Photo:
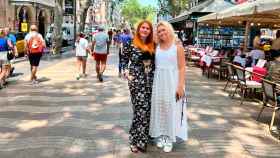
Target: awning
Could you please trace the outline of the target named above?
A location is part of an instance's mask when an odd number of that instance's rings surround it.
[[[211,5],[211,4],[215,2],[215,0],[207,0],[202,3],[192,8],[190,8],[192,9],[188,11],[191,13],[196,12],[202,12],[202,10],[206,8]]]
[[[255,23],[271,24],[275,24],[280,23],[280,0],[258,0],[254,1],[250,1],[240,4],[217,13],[213,13],[202,17],[198,19],[198,22],[213,24],[222,24],[235,25],[239,25],[241,24],[237,22],[247,21]]]
[[[209,12],[214,13],[220,11],[220,10],[224,10],[226,8],[230,8],[234,6],[235,6],[235,5],[231,3],[224,0],[214,0],[212,3],[201,10],[199,11],[202,12],[207,12],[211,13]]]
[[[185,11],[178,16],[174,18],[169,20],[170,23],[173,23],[181,21],[188,19],[188,18],[192,12],[200,12],[198,11],[204,8],[212,2],[214,1],[212,0],[208,0],[206,1],[195,7],[194,7],[190,10]]]
[[[10,3],[13,5],[17,5],[32,4],[39,4],[47,7],[51,7],[51,8],[55,7],[55,0],[10,0]]]
[[[229,8],[235,5],[231,3],[223,0],[210,0],[206,1],[197,6],[192,8],[191,10],[183,12],[183,13],[176,17],[168,21],[171,23],[172,23],[184,20],[188,18],[190,14],[198,12],[201,13],[209,13],[216,12],[225,8]]]
[[[188,19],[188,18],[190,14],[190,12],[188,11],[186,11],[184,12],[178,16],[168,21],[171,23],[173,23],[181,21]]]

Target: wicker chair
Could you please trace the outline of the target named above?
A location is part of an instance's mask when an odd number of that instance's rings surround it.
[[[252,80],[246,79],[245,69],[240,67],[237,67],[236,65],[235,70],[237,75],[238,81],[238,85],[235,90],[232,96],[233,98],[236,93],[238,88],[240,88],[242,95],[241,101],[240,105],[242,105],[245,97],[245,95],[248,89],[253,90],[257,89],[261,89],[262,88],[262,84],[258,82]]]
[[[280,108],[280,103],[277,98],[276,88],[276,84],[267,80],[263,80],[262,84],[263,90],[263,108],[262,106],[261,110],[258,115],[257,119],[258,121],[260,117],[264,109],[264,108],[268,107],[273,109],[273,111],[270,124],[269,127],[270,131],[273,126],[276,113]]]
[[[227,81],[225,86],[224,88],[225,92],[227,88],[230,83],[231,90],[233,88],[231,87],[235,84],[238,84],[238,79],[234,71],[233,65],[230,64],[232,63],[226,63],[227,65],[227,73],[228,71],[227,77]],[[229,96],[231,96],[233,92],[231,91],[229,94]]]

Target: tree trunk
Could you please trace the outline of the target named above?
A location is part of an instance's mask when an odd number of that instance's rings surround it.
[[[83,11],[83,12],[80,17],[81,21],[79,28],[79,31],[82,32],[84,31],[86,19],[87,18],[87,14],[89,6],[89,4]]]
[[[61,6],[62,1],[56,1],[56,3],[54,15],[54,29],[52,35],[53,42],[52,43],[53,54],[59,54],[61,50],[62,46],[62,27],[63,19],[63,15],[62,4]]]
[[[83,11],[81,15],[80,14],[80,19],[81,21],[80,20],[79,31],[82,32],[83,32],[85,27],[85,23],[87,16],[88,9],[90,5],[90,0],[82,0],[81,8],[83,8],[82,12]]]

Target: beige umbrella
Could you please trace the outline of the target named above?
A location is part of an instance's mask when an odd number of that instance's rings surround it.
[[[280,0],[258,0],[254,1],[249,1],[239,5],[234,6],[223,11],[217,13],[213,13],[202,17],[198,19],[198,22],[204,23],[226,25],[240,25],[242,21],[249,21],[253,23],[274,24],[279,24],[280,20]]]

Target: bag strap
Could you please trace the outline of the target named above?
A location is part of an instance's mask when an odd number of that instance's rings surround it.
[[[184,105],[187,104],[187,98],[185,93],[184,96],[182,98],[182,103],[181,116],[181,127],[183,123],[184,113]]]
[[[28,41],[28,47],[30,44],[31,40],[34,40],[32,39],[38,37],[39,39],[38,33],[37,33],[33,35],[32,34],[29,40]],[[30,48],[29,47],[29,49],[30,49]]]

